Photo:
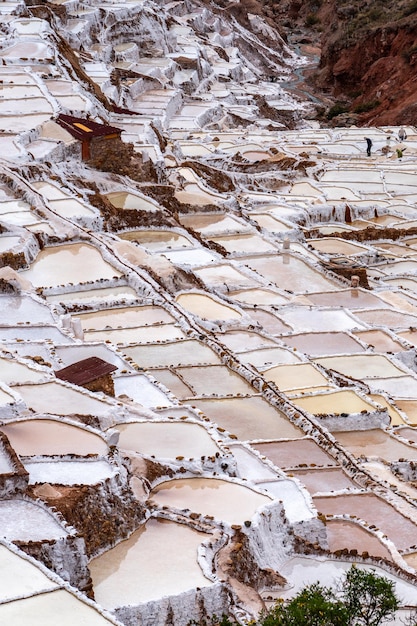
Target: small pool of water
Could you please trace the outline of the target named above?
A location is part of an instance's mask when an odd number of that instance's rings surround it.
[[[309,332],[327,332],[332,331],[341,332],[364,328],[363,324],[347,311],[342,309],[331,309],[325,310],[321,309],[312,309],[309,307],[303,306],[295,307],[295,306],[279,312],[282,319],[293,327],[295,331],[299,333],[304,331]]]
[[[366,324],[378,326],[385,326],[391,330],[398,329],[408,329],[411,327],[417,327],[417,315],[412,315],[391,309],[385,309],[383,310],[378,310],[364,311],[356,313],[356,317]]]
[[[58,540],[67,537],[68,533],[46,509],[33,502],[18,499],[0,500],[0,536],[10,541],[21,541],[26,542],[31,541]]]
[[[275,245],[268,241],[257,235],[247,234],[249,235],[214,237],[211,239],[224,247],[228,253],[262,253],[276,251],[277,249]]]
[[[164,324],[158,325],[156,324],[152,326],[141,326],[137,328],[128,328],[114,329],[85,332],[84,336],[84,340],[96,342],[109,341],[115,345],[120,344],[139,344],[154,343],[158,341],[171,341],[185,339],[185,335],[181,329],[175,324]]]
[[[4,252],[8,251],[17,246],[22,241],[20,237],[21,236],[1,236],[0,239],[0,254]]]
[[[121,286],[119,287],[112,287],[99,289],[94,289],[78,291],[69,291],[63,294],[51,295],[46,296],[46,300],[50,303],[62,303],[83,301],[104,300],[125,300],[123,299],[131,300],[139,298],[133,288],[126,286]]]
[[[176,371],[184,381],[188,385],[194,390],[195,395],[217,396],[242,394],[245,395],[253,395],[254,391],[250,385],[240,376],[223,365],[214,365],[210,366],[178,367]]]
[[[136,230],[117,234],[122,239],[136,242],[151,251],[182,248],[192,248],[194,245],[187,237],[172,230],[168,231],[162,230]]]
[[[277,305],[289,302],[287,297],[268,289],[262,289],[254,288],[256,289],[240,290],[227,295],[228,297],[240,303],[250,305],[254,304],[259,305]]]
[[[352,550],[356,549],[360,555],[365,552],[372,556],[385,558],[390,561],[392,558],[390,553],[386,546],[373,534],[357,523],[345,520],[327,520],[326,526],[329,549],[333,552],[345,549]]]
[[[209,586],[211,582],[204,576],[197,560],[199,546],[208,536],[198,532],[185,525],[163,520],[149,519],[145,525],[133,533],[129,538],[90,562],[89,567],[92,576],[95,599],[102,606],[110,610],[127,605],[134,605],[159,599],[165,596],[177,595],[190,589]]]
[[[186,478],[168,481],[157,486],[151,493],[152,499],[160,506],[166,506],[176,509],[187,509],[203,515],[212,515],[215,519],[224,521],[230,524],[242,524],[246,520],[250,520],[259,508],[272,503],[272,499],[238,483],[212,478]]]
[[[111,204],[118,209],[127,209],[154,212],[161,210],[157,204],[143,197],[127,192],[113,192],[106,195]]]
[[[315,359],[315,361],[324,367],[359,380],[376,377],[401,377],[406,373],[398,367],[384,355],[368,354],[358,354],[343,356],[334,356]]]
[[[154,306],[136,306],[132,307],[124,307],[107,309],[90,313],[80,314],[76,316],[81,319],[82,325],[85,330],[103,330],[109,328],[117,329],[119,328],[124,329],[132,327],[148,326],[158,324],[167,324],[174,323],[175,319],[166,311],[162,307]]]
[[[276,347],[274,348],[263,348],[246,352],[239,355],[239,360],[243,363],[252,365],[260,371],[277,365],[286,364],[292,364],[300,362],[300,359],[294,351],[280,347]]]
[[[346,332],[317,332],[296,334],[287,336],[282,338],[285,343],[295,349],[312,357],[324,355],[341,354],[352,354],[364,352],[365,348],[362,345]]]
[[[248,350],[266,347],[276,347],[277,343],[270,338],[262,336],[261,334],[249,331],[234,331],[232,330],[222,334],[218,333],[216,336],[217,340],[222,343],[231,350],[237,352],[244,352]]]
[[[303,439],[294,441],[278,441],[263,443],[252,444],[252,447],[257,450],[261,454],[267,457],[278,467],[285,469],[301,467],[307,467],[312,465],[319,466],[333,466],[337,465],[336,461],[329,455],[316,443],[312,439],[304,438]]]
[[[379,329],[374,329],[376,330],[360,331],[355,332],[355,335],[362,341],[374,347],[375,350],[379,352],[387,352],[396,353],[404,351],[405,349],[399,342],[394,340],[389,334]]]
[[[410,460],[417,460],[417,447],[410,446],[398,440],[381,429],[371,429],[373,430],[340,432],[334,434],[338,441],[351,452],[354,456],[379,457],[388,461],[394,461],[400,458],[406,458]]]
[[[38,384],[25,384],[14,387],[14,390],[21,395],[27,406],[37,413],[46,413],[60,415],[71,415],[75,413],[81,415],[90,415],[101,416],[109,414],[114,410],[114,406],[111,404],[77,390],[76,388],[70,388],[59,382],[49,382]]]
[[[263,375],[266,380],[274,382],[280,390],[285,391],[296,389],[302,387],[316,387],[326,385],[330,382],[323,374],[310,363],[300,363],[289,365],[279,365],[264,371]]]
[[[182,365],[186,366],[211,364],[209,365],[221,364],[219,357],[206,345],[195,340],[188,340],[184,341],[179,341],[162,344],[147,345],[125,348],[124,353],[131,357],[140,367],[147,368],[163,368],[173,366],[177,367]]]
[[[326,493],[334,491],[340,491],[348,489],[353,490],[359,489],[360,487],[354,483],[342,469],[336,468],[325,468],[323,469],[293,470],[290,474],[298,479],[307,489],[312,495],[319,493]]]

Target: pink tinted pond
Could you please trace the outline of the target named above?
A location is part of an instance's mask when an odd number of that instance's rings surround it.
[[[339,491],[347,489],[359,489],[360,487],[354,483],[342,469],[336,468],[327,468],[323,469],[293,470],[290,475],[300,480],[311,494],[313,495],[317,493],[326,493],[334,491]]]
[[[246,520],[250,520],[259,508],[272,503],[272,499],[239,483],[212,478],[185,478],[171,480],[161,484],[151,491],[150,497],[161,507],[166,506],[176,509],[187,509],[203,515],[212,515],[215,519],[225,521],[231,524],[241,524]]]
[[[358,524],[352,521],[338,520],[327,520],[326,526],[329,548],[332,552],[345,549],[352,550],[356,549],[360,555],[365,552],[372,556],[381,557],[392,561],[391,553],[376,536]]]
[[[289,438],[293,439],[303,437],[303,433],[297,428],[281,413],[260,397],[253,396],[248,398],[218,399],[205,399],[193,400],[192,404],[200,410],[213,422],[225,430],[236,435],[242,441],[265,439]]]
[[[317,332],[313,333],[304,333],[291,335],[281,338],[286,344],[310,356],[317,356],[337,354],[351,354],[364,352],[365,348],[361,344],[348,334],[344,332]]]
[[[410,446],[398,440],[381,429],[374,429],[362,431],[350,431],[334,433],[334,435],[340,442],[345,447],[354,455],[358,457],[362,455],[368,457],[374,456],[383,458],[387,461],[394,461],[400,458],[406,458],[410,460],[417,460],[417,447]]]
[[[73,454],[86,456],[91,454],[102,455],[107,454],[107,444],[101,437],[83,428],[53,420],[41,419],[33,419],[8,424],[1,426],[1,430],[5,433],[17,454],[23,456],[30,456],[43,455],[47,456]]]
[[[379,352],[389,352],[396,353],[406,350],[399,342],[394,340],[389,334],[379,329],[374,330],[358,331],[354,333],[360,340],[370,345],[374,346],[375,350]]]
[[[356,317],[366,324],[378,326],[385,326],[391,329],[408,329],[411,327],[417,327],[417,316],[404,313],[392,309],[378,310],[361,311],[356,313]]]
[[[396,546],[398,550],[406,550],[416,543],[417,526],[382,499],[370,493],[364,494],[355,494],[318,497],[313,498],[318,511],[326,515],[339,515],[343,514],[357,517],[380,529]]]
[[[317,306],[321,306],[344,307],[350,309],[360,309],[365,308],[369,309],[378,308],[383,308],[388,306],[387,304],[375,295],[364,289],[341,289],[336,292],[309,293],[308,299]]]
[[[252,447],[262,455],[270,459],[277,467],[286,468],[292,468],[314,466],[334,466],[338,463],[329,455],[316,443],[311,438],[302,438],[304,439],[293,441],[289,441],[261,443],[252,444]]]
[[[241,394],[248,395],[252,395],[254,392],[253,388],[240,376],[222,365],[215,365],[211,366],[178,367],[176,371],[180,375],[184,382],[194,390],[195,395],[218,395],[223,396]]]

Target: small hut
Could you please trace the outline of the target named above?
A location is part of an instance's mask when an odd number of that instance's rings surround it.
[[[91,119],[80,118],[62,114],[58,115],[56,122],[76,139],[81,142],[81,150],[83,162],[93,158],[102,151],[104,143],[111,141],[120,142],[121,138],[122,129],[92,121]]]
[[[114,365],[109,363],[98,357],[89,357],[64,368],[55,371],[55,376],[60,379],[75,385],[81,386],[91,391],[101,391],[108,395],[115,396],[113,379],[111,373],[118,368]]]

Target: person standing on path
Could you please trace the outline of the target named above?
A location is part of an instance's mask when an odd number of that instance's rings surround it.
[[[367,156],[369,157],[371,156],[372,140],[369,138],[365,137],[365,139],[367,143]]]

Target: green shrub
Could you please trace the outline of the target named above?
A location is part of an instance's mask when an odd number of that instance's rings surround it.
[[[354,107],[353,111],[358,114],[368,112],[376,108],[381,104],[379,100],[374,100],[372,101],[360,104]]]
[[[327,115],[327,119],[330,120],[339,115],[343,113],[347,113],[349,109],[347,105],[342,103],[337,103],[334,105],[328,110]]]

